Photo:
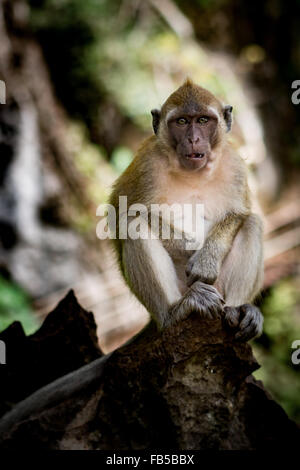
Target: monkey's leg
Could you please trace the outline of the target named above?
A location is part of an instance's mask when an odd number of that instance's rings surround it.
[[[175,269],[171,258],[168,253],[164,248],[160,240],[152,239],[128,239],[123,242],[122,253],[122,264],[124,276],[131,290],[152,315],[159,326],[161,327],[165,324],[168,313],[169,307],[181,298],[181,294],[178,285],[178,281]]]
[[[258,308],[250,304],[258,292],[261,287],[263,279],[262,224],[258,216],[251,214],[245,221],[235,238],[233,245],[222,266],[221,271],[216,283],[214,285],[224,297],[226,302],[225,313],[225,320],[229,326],[237,329],[236,338],[242,341],[247,341],[252,338],[261,334],[263,323],[263,317]]]
[[[125,278],[132,291],[148,310],[152,315],[160,327],[166,327],[183,318],[193,311],[197,311],[203,314],[214,316],[222,310],[223,302],[215,287],[198,282],[182,296],[179,287],[179,282],[173,262],[168,253],[163,246],[160,240],[150,239],[145,240],[141,239],[134,240],[128,239],[123,242],[122,255],[122,265]]]

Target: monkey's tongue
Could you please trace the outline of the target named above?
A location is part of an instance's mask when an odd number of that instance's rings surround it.
[[[200,159],[204,157],[204,153],[191,153],[193,154],[189,154],[188,153],[187,158],[194,159]]]

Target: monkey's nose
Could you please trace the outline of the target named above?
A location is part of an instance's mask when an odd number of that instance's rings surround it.
[[[189,137],[188,139],[189,143],[194,144],[195,144],[199,142],[199,137]]]

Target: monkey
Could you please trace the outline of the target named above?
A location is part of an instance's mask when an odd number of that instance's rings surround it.
[[[133,293],[146,308],[160,329],[167,328],[184,319],[192,312],[198,312],[200,316],[210,319],[222,318],[226,325],[234,329],[234,338],[238,341],[247,341],[262,334],[263,317],[259,309],[251,303],[261,289],[263,278],[263,263],[262,222],[259,216],[252,211],[252,199],[247,180],[247,168],[245,162],[231,146],[226,137],[232,126],[232,106],[224,104],[210,92],[188,79],[177,90],[170,95],[160,109],[151,110],[154,134],[144,141],[128,168],[115,182],[109,201],[120,217],[119,197],[127,196],[128,205],[142,204],[151,212],[152,205],[190,204],[194,209],[197,204],[203,204],[204,241],[191,250],[186,248],[187,235],[183,231],[181,240],[174,236],[175,230],[172,222],[172,235],[168,240],[161,237],[143,237],[136,239],[115,237],[113,241],[122,275]],[[151,234],[152,228],[150,217],[144,217]],[[127,212],[124,216],[129,223],[135,218]],[[160,224],[164,218],[160,213]]]

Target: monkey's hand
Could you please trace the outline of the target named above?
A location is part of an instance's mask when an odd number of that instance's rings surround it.
[[[186,270],[187,280],[187,285],[190,286],[196,281],[201,281],[204,283],[212,285],[216,280],[219,274],[221,267],[221,262],[203,247],[200,251],[197,251],[192,255],[187,264]]]
[[[263,316],[258,308],[250,304],[245,304],[238,307],[224,307],[224,319],[225,325],[230,327],[232,329],[236,330],[235,335],[235,339],[239,341],[245,342],[258,336],[262,333],[263,321]]]
[[[163,327],[167,327],[187,317],[191,312],[197,312],[202,316],[211,319],[215,319],[221,316],[225,302],[217,290],[212,286],[199,281],[197,281],[191,286],[181,299],[170,307],[168,314],[164,320]]]

